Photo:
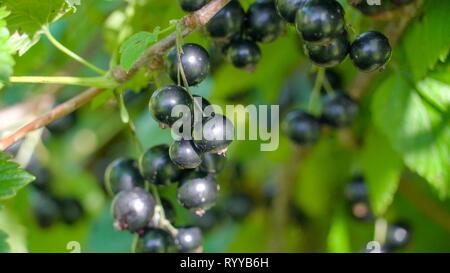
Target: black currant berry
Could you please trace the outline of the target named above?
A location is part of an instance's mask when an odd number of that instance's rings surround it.
[[[283,33],[284,29],[284,23],[281,17],[277,14],[274,3],[271,1],[267,2],[256,2],[251,5],[250,6],[247,12],[246,23],[246,33],[252,40],[260,42],[268,43],[273,41]]]
[[[307,2],[307,0],[275,0],[277,10],[280,16],[289,23],[291,24],[295,24],[295,20],[296,14],[298,10],[303,4]]]
[[[381,69],[387,64],[391,56],[392,50],[388,38],[381,33],[374,31],[370,31],[362,34],[352,43],[350,50],[350,57],[355,65],[361,70],[365,72],[369,72]]]
[[[57,201],[52,195],[46,192],[36,191],[32,191],[32,197],[31,201],[32,206],[33,214],[38,224],[42,228],[47,228],[53,225],[53,224],[61,219],[61,211]]]
[[[358,111],[358,105],[351,97],[344,93],[339,91],[337,91],[332,93],[325,96],[323,103],[322,116],[321,115],[322,121],[330,125],[338,128],[343,127],[349,126],[355,118]]]
[[[245,18],[245,13],[239,1],[233,0],[223,8],[215,15],[211,19],[206,26],[206,30],[209,35],[213,38],[218,39],[228,39],[232,37],[236,34],[240,32],[244,22]]]
[[[235,67],[245,69],[252,71],[254,70],[261,57],[261,51],[257,43],[251,40],[241,39],[236,39],[230,43],[226,50],[228,59],[230,60]]]
[[[139,164],[139,168],[141,173],[145,179],[154,184],[160,186],[165,186],[169,185],[178,179],[180,173],[180,169],[174,164],[172,162],[169,155],[169,146],[164,144],[160,144],[162,145],[157,145],[150,148],[140,157]]]
[[[373,215],[370,207],[368,193],[367,185],[362,177],[359,176],[352,179],[345,189],[346,196],[350,206],[352,215],[358,220],[369,221],[373,220]]]
[[[334,0],[310,0],[300,7],[296,15],[296,27],[298,32],[306,42],[322,44],[329,42],[344,31],[345,24],[344,15],[344,10],[338,2]]]
[[[156,121],[160,122],[162,127],[169,127],[183,116],[181,114],[177,116],[172,116],[172,111],[176,106],[183,105],[189,108],[192,114],[193,101],[190,95],[186,89],[180,86],[174,85],[169,85],[160,88],[154,92],[150,100],[149,105],[149,109],[153,116]]]
[[[283,124],[283,128],[287,136],[293,141],[298,144],[312,144],[316,142],[319,138],[321,133],[321,126],[320,122],[317,118],[306,112],[301,110],[295,110],[288,113]]]
[[[228,214],[234,219],[238,221],[244,219],[251,211],[253,207],[253,202],[251,198],[251,197],[246,194],[234,194],[230,196],[229,196],[226,201],[226,208],[225,208]]]
[[[114,199],[112,205],[112,214],[115,220],[115,227],[119,230],[128,230],[131,232],[141,232],[148,224],[151,221],[154,214],[155,206],[155,200],[148,192],[141,188],[136,187],[134,189],[126,191],[121,191]]]
[[[205,152],[224,154],[227,148],[233,140],[234,136],[234,127],[230,120],[226,117],[219,114],[215,114],[214,116],[208,117],[204,117],[201,124],[195,124],[193,132],[193,139],[195,145],[200,152]]]
[[[393,224],[389,224],[386,236],[385,247],[391,250],[402,248],[406,246],[410,240],[411,235],[410,228],[409,226],[403,223],[397,223]]]
[[[184,227],[183,228],[179,228],[175,240],[175,242],[180,252],[195,252],[199,251],[202,244],[202,233],[199,227]]]
[[[187,83],[184,80],[183,75],[180,68],[180,60],[181,58],[181,62],[185,78],[189,86],[196,85],[203,81],[208,75],[210,70],[209,53],[201,46],[197,44],[191,43],[187,43],[182,46],[182,53],[181,51],[179,60],[177,53],[177,49],[175,48],[170,51],[167,57],[166,68],[173,82],[183,86]]]
[[[210,1],[211,0],[178,0],[179,3],[181,8],[185,11],[188,12],[193,12],[200,9]]]
[[[217,174],[221,172],[224,168],[226,163],[226,157],[222,155],[209,153],[204,153],[202,156],[202,162],[200,166],[201,171],[213,174]]]
[[[215,180],[213,176],[203,173],[195,172],[190,175],[182,180],[178,187],[177,192],[177,199],[180,204],[184,207],[191,210],[200,215],[201,215],[207,210],[214,205],[217,199],[218,195],[218,185]]]
[[[194,144],[191,140],[180,140],[178,141],[174,141],[171,145],[169,149],[169,154],[170,158],[175,165],[182,169],[192,169],[198,167],[202,161],[200,153],[197,150]]]
[[[347,34],[344,30],[344,33],[339,35],[330,41],[328,44],[320,45],[309,43],[305,43],[305,52],[306,54],[312,62],[319,66],[326,67],[332,67],[336,66],[342,62],[346,57],[349,51],[350,47],[350,43],[347,38]]]
[[[161,253],[174,252],[176,249],[173,238],[172,238],[171,234],[166,231],[162,229],[156,228],[150,228],[145,230],[144,234],[137,236],[133,242],[132,249],[134,253]]]
[[[119,158],[110,163],[107,168],[105,172],[105,181],[108,192],[112,195],[116,194],[123,190],[130,190],[136,187],[144,187],[145,182],[139,171],[137,162],[130,158]]]
[[[71,225],[75,224],[78,221],[83,217],[84,213],[84,209],[82,205],[77,199],[71,198],[61,198],[56,200],[60,208],[62,219],[66,224]]]

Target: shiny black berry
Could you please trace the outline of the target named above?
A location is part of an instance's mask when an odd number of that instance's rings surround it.
[[[226,163],[226,157],[223,155],[216,154],[210,153],[204,153],[202,156],[202,162],[200,166],[201,171],[213,174],[217,174],[221,172],[224,168]]]
[[[367,186],[363,178],[359,176],[352,179],[347,185],[345,189],[345,193],[351,210],[352,216],[359,220],[368,221],[373,220],[373,214],[372,214],[369,202],[368,191]]]
[[[175,165],[182,169],[192,169],[198,167],[202,161],[200,152],[197,149],[194,144],[191,140],[180,140],[178,141],[174,141],[171,145],[169,149],[169,154],[170,158]]]
[[[216,114],[213,116],[203,118],[201,124],[195,124],[193,132],[193,138],[194,143],[198,150],[202,152],[219,153],[224,153],[233,140],[234,136],[234,127],[230,120],[226,117],[220,114]]]
[[[175,238],[175,242],[180,252],[194,252],[198,251],[202,244],[202,233],[199,227],[184,227],[178,229],[178,232]]]
[[[345,22],[344,17],[344,10],[338,2],[334,0],[310,0],[300,7],[296,15],[296,27],[299,34],[300,34],[304,41],[312,43],[317,43],[321,44],[329,42],[344,31]]]
[[[140,157],[139,164],[139,168],[141,173],[146,180],[156,185],[161,186],[165,186],[169,185],[177,180],[180,174],[180,170],[171,160],[169,154],[169,146],[164,144],[160,144],[162,145],[157,145],[150,148]]]
[[[218,195],[218,185],[215,180],[213,176],[203,173],[195,172],[183,179],[182,179],[178,187],[177,192],[177,199],[180,204],[184,207],[188,209],[192,210],[198,214],[202,214],[214,205],[217,199]]]
[[[164,127],[169,127],[183,116],[182,114],[172,116],[172,110],[177,106],[182,105],[186,106],[192,113],[193,101],[191,97],[186,89],[180,86],[174,85],[169,85],[160,88],[155,91],[152,96],[149,103],[149,109],[155,120],[159,122]]]
[[[200,9],[210,1],[211,0],[178,0],[179,3],[181,8],[185,11],[188,12],[192,12]]]
[[[82,218],[84,214],[84,209],[81,203],[77,199],[73,198],[60,198],[56,200],[60,208],[62,221],[69,225],[73,225],[74,224]]]
[[[241,220],[245,218],[251,211],[253,207],[253,202],[250,196],[246,194],[233,194],[226,199],[226,208],[225,208],[227,212],[233,219],[237,220]]]
[[[281,17],[277,14],[274,3],[271,1],[267,2],[256,2],[251,5],[250,6],[247,12],[246,23],[246,33],[252,40],[260,42],[268,43],[273,41],[283,33],[284,29],[284,23]]]
[[[175,247],[174,241],[170,233],[162,229],[156,228],[150,228],[145,230],[144,234],[137,236],[133,242],[132,250],[136,253],[161,253],[174,252],[176,248]]]
[[[387,231],[385,243],[385,247],[391,250],[392,250],[405,247],[409,242],[410,241],[411,233],[410,228],[407,224],[401,223],[397,223],[393,224],[390,224]]]
[[[119,158],[110,163],[107,168],[105,172],[105,179],[106,187],[108,191],[112,196],[123,190],[130,190],[136,187],[144,187],[144,180],[139,171],[137,162],[130,158]]]
[[[280,16],[289,23],[294,25],[297,11],[303,4],[307,2],[307,0],[275,0],[277,10]]]
[[[298,144],[312,144],[316,142],[319,138],[321,133],[321,126],[320,122],[317,118],[310,114],[304,111],[300,110],[295,110],[288,113],[283,124],[284,131],[289,138],[294,142]]]
[[[237,39],[232,41],[226,50],[228,58],[235,67],[249,70],[253,71],[258,63],[261,57],[261,51],[257,43],[251,40],[243,39]]]
[[[177,53],[177,49],[175,48],[170,51],[167,57],[166,68],[173,82],[184,86],[186,83],[181,72],[180,65],[180,60],[181,58],[181,62],[185,78],[189,86],[196,85],[203,81],[208,75],[210,70],[209,53],[201,46],[197,44],[191,43],[187,43],[182,46],[182,53],[181,51],[179,60]]]
[[[332,126],[337,127],[345,127],[350,125],[355,118],[358,111],[358,105],[351,97],[344,93],[339,91],[337,91],[330,94],[328,94],[324,97],[322,113],[322,121]]]
[[[346,57],[349,51],[350,47],[350,43],[348,40],[347,35],[344,30],[344,33],[339,35],[333,39],[327,44],[321,45],[309,43],[305,43],[305,52],[306,54],[312,62],[319,66],[326,67],[333,67],[341,63]]]
[[[112,205],[112,214],[115,220],[115,227],[119,230],[128,230],[131,232],[139,232],[146,227],[153,217],[155,208],[155,200],[146,190],[137,187],[127,191],[121,191],[114,199]]]
[[[381,33],[374,31],[370,31],[362,34],[352,43],[350,50],[350,57],[356,67],[365,72],[369,72],[381,69],[387,64],[391,57],[392,51],[388,38]]]
[[[233,0],[223,8],[215,15],[211,19],[206,26],[206,31],[211,38],[220,39],[228,39],[232,37],[236,34],[240,32],[244,22],[245,18],[245,13],[239,1]]]

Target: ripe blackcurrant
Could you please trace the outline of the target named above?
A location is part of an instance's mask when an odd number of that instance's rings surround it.
[[[344,93],[339,91],[337,91],[332,93],[325,96],[323,103],[322,117],[322,121],[332,126],[337,127],[344,127],[350,125],[354,119],[358,111],[358,105],[351,97]]]
[[[175,242],[180,252],[194,252],[198,251],[201,246],[202,242],[202,233],[199,227],[183,227],[183,228],[179,228],[175,240]]]
[[[345,30],[344,33],[340,34],[329,42],[328,44],[320,45],[309,43],[305,43],[305,52],[309,59],[317,65],[324,67],[333,67],[341,63],[346,57],[349,51],[350,47],[350,43],[348,40]]]
[[[245,69],[252,71],[254,70],[261,57],[261,51],[257,43],[251,40],[241,39],[236,39],[230,43],[226,50],[228,59],[230,60],[235,67]]]
[[[320,122],[317,118],[310,114],[304,111],[300,110],[295,110],[288,113],[283,124],[283,128],[287,136],[293,141],[298,144],[312,144],[316,142],[320,136],[321,132],[321,126]]]
[[[288,23],[293,24],[295,23],[295,20],[296,14],[298,10],[303,4],[307,2],[307,0],[275,0],[277,10],[280,16],[284,18]]]
[[[167,186],[176,181],[180,174],[180,169],[175,165],[171,162],[169,155],[169,146],[164,144],[160,144],[162,145],[157,145],[150,148],[140,157],[139,164],[139,168],[141,173],[145,179],[154,184],[160,186]]]
[[[296,26],[297,30],[302,37],[304,41],[312,43],[328,43],[344,30],[345,23],[344,16],[344,10],[338,2],[334,0],[310,0],[300,7],[296,15]]]
[[[218,193],[218,185],[215,180],[213,176],[203,173],[195,172],[181,180],[177,190],[177,199],[180,204],[184,207],[193,211],[200,215],[214,205],[217,199]]]
[[[251,38],[253,40],[260,42],[268,43],[273,41],[283,33],[284,29],[284,23],[281,17],[277,14],[274,3],[271,1],[267,2],[256,2],[251,5],[250,6],[247,12],[246,23],[246,32]]]
[[[127,191],[121,191],[114,199],[112,205],[112,213],[115,220],[115,227],[119,230],[128,230],[131,232],[139,232],[146,227],[151,220],[154,214],[155,204],[154,198],[147,192],[143,189],[138,187]]]
[[[73,198],[58,198],[57,201],[61,211],[62,220],[67,224],[70,225],[74,224],[79,220],[81,219],[84,214],[84,209],[82,205],[77,199]]]
[[[393,224],[390,224],[387,231],[385,243],[386,248],[392,250],[405,247],[408,243],[410,240],[411,235],[410,232],[410,227],[407,225],[403,223],[397,223]]]
[[[213,116],[203,118],[202,123],[194,125],[193,135],[194,143],[198,150],[202,152],[219,153],[224,153],[229,145],[233,141],[234,135],[234,127],[230,120],[226,117],[220,114],[216,114]]]
[[[160,253],[173,252],[176,250],[175,246],[174,241],[170,233],[162,229],[156,228],[150,228],[146,230],[145,229],[145,233],[135,238],[132,249],[134,253]]]
[[[182,66],[185,78],[189,86],[196,85],[203,81],[208,75],[210,70],[209,53],[201,46],[197,44],[191,43],[187,43],[182,46],[182,52],[180,52],[180,58],[178,58],[176,47],[170,51],[167,57],[166,68],[173,82],[183,86],[187,83],[184,80],[182,72],[180,66],[180,60]]]
[[[245,13],[239,1],[233,0],[223,8],[215,15],[211,19],[206,26],[206,30],[209,35],[213,38],[218,39],[228,39],[232,37],[236,34],[240,32],[244,22],[245,18]]]
[[[202,162],[200,166],[201,171],[213,174],[217,174],[221,172],[224,168],[226,163],[226,157],[222,155],[209,153],[204,153],[202,156]]]
[[[169,85],[160,88],[154,92],[150,100],[149,105],[149,109],[153,116],[155,120],[161,123],[162,127],[170,127],[173,123],[181,118],[182,114],[176,116],[172,116],[172,110],[177,106],[183,105],[189,108],[192,114],[193,101],[191,97],[186,89],[180,86],[174,85]]]
[[[136,161],[130,158],[119,158],[110,163],[107,168],[105,172],[105,179],[106,187],[108,191],[112,196],[123,190],[130,190],[136,187],[144,187],[144,180],[139,171],[138,166]]]
[[[174,141],[171,145],[169,149],[169,154],[170,158],[174,164],[183,169],[192,169],[198,167],[202,161],[200,153],[197,150],[194,144],[191,140],[180,140],[178,141]]]
[[[234,219],[239,221],[240,220],[244,219],[251,211],[253,207],[253,202],[250,196],[246,194],[234,194],[230,196],[229,196],[226,201],[226,208],[225,208],[228,214]]]
[[[358,177],[353,178],[347,186],[345,190],[346,196],[350,206],[352,215],[357,219],[367,221],[372,221],[373,217],[370,206],[368,196],[368,190],[364,180],[362,177],[358,176]]]
[[[369,72],[383,68],[387,63],[391,56],[392,50],[388,38],[381,33],[374,31],[370,31],[362,34],[352,43],[350,50],[350,57],[355,65],[361,70],[365,72]]]
[[[200,9],[210,1],[211,0],[178,0],[179,3],[181,8],[185,11],[188,12],[192,12]]]

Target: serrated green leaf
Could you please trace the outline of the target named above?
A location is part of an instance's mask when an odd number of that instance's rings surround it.
[[[448,106],[450,102],[450,85],[431,83],[432,79],[426,79],[414,86],[399,73],[390,76],[380,85],[374,96],[372,107],[375,124],[387,137],[395,150],[401,155],[405,164],[427,180],[439,193],[441,197],[449,196],[450,191],[450,131]],[[445,114],[428,102],[441,100],[440,105],[447,106]],[[432,99],[425,100],[420,93],[425,93]],[[417,88],[421,90],[419,94]]]
[[[134,64],[142,54],[150,45],[158,40],[159,32],[161,27],[155,27],[152,33],[148,32],[139,32],[133,35],[125,41],[122,45],[120,49],[121,56],[120,61],[121,66],[128,72]]]
[[[0,253],[8,253],[10,250],[8,243],[6,241],[8,237],[8,235],[2,231],[0,231]]]
[[[374,128],[370,128],[366,135],[364,148],[362,152],[362,165],[364,176],[367,182],[369,193],[369,197],[372,209],[376,215],[380,216],[384,214],[390,204],[392,203],[394,195],[397,190],[403,165],[402,161],[398,154],[393,150],[385,136],[380,133]]]
[[[18,190],[33,181],[36,178],[24,170],[20,169],[18,164],[14,162],[10,161],[10,156],[4,153],[0,152],[0,200],[8,199],[14,196]]]
[[[13,65],[15,64],[14,60],[12,56],[13,52],[13,47],[9,41],[10,35],[9,31],[6,26],[6,21],[3,19],[10,14],[4,7],[0,7],[0,90],[4,85],[4,83],[8,82],[9,78],[13,71]]]

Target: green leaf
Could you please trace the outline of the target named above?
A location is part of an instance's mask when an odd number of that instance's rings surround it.
[[[23,170],[19,168],[19,165],[17,163],[10,161],[10,156],[4,153],[0,152],[0,200],[4,200],[13,197],[19,189],[25,186],[31,182],[35,179],[35,177]]]
[[[14,60],[12,56],[13,50],[11,43],[9,42],[10,34],[6,26],[6,21],[3,19],[8,16],[9,12],[4,8],[0,6],[0,89],[2,88],[5,82],[8,82],[9,78],[13,71],[13,65],[15,64]]]
[[[15,51],[18,51],[20,55],[24,54],[29,48],[39,41],[43,28],[63,17],[76,11],[76,5],[80,5],[80,0],[42,0],[38,1],[34,0],[22,0],[18,1],[14,0],[3,0],[0,5],[5,7],[12,13],[7,17],[8,27],[13,34],[13,43]]]
[[[439,60],[444,61],[450,52],[450,17],[448,13],[450,9],[450,1],[426,1],[423,8],[421,15],[417,17],[409,27],[401,41],[399,49],[401,48],[406,55],[406,60],[409,65],[408,70],[412,72],[415,79],[420,80],[424,78],[429,70],[433,69]]]
[[[8,237],[8,235],[2,231],[0,231],[0,253],[8,253],[10,250],[8,243],[6,241]]]
[[[395,150],[401,155],[405,164],[427,180],[439,193],[441,197],[449,196],[450,190],[450,129],[449,122],[450,86],[442,83],[436,83],[434,79],[425,79],[414,86],[399,73],[389,76],[379,87],[374,96],[372,107],[375,124],[387,137]],[[442,112],[440,107],[446,107],[446,111]],[[425,93],[427,97],[420,95]]]
[[[347,216],[348,212],[342,203],[338,208],[333,217],[332,220],[327,240],[327,251],[331,253],[347,253],[351,252],[350,236],[348,218]]]
[[[128,72],[132,67],[138,59],[150,45],[158,40],[159,32],[161,27],[155,27],[152,33],[148,32],[139,32],[133,35],[125,41],[122,45],[120,49],[121,56],[120,61],[121,66]]]
[[[369,197],[372,208],[375,214],[380,216],[384,214],[390,204],[392,203],[394,195],[397,190],[401,173],[403,166],[402,160],[398,154],[392,149],[389,142],[385,136],[372,127],[368,131],[365,138],[365,144],[362,153],[362,167],[369,191]]]

